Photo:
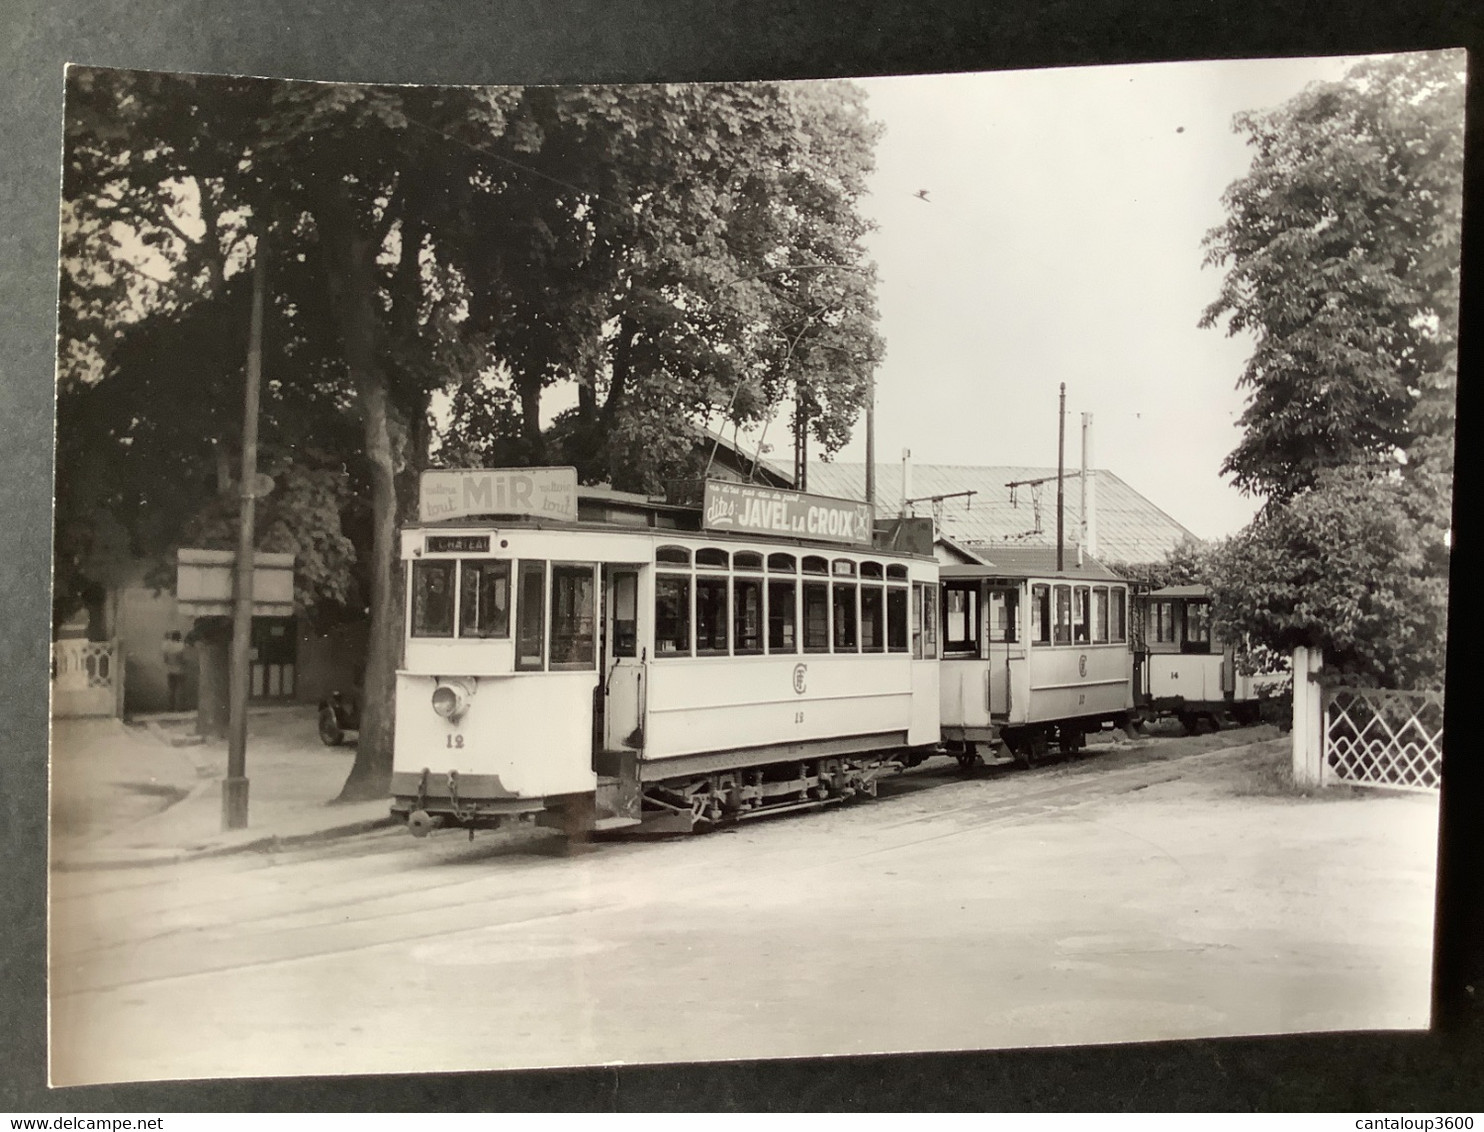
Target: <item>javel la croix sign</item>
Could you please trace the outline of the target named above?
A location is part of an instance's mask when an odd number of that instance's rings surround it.
[[[839,543],[869,546],[872,542],[873,510],[867,503],[723,481],[706,481],[703,503],[703,526],[710,530],[779,535]]]

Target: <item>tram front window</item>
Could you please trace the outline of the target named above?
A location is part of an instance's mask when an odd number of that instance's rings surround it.
[[[411,631],[413,637],[452,637],[454,626],[454,576],[455,562],[450,560],[416,562],[413,569]]]
[[[1015,643],[1018,639],[1018,605],[1019,589],[989,589],[988,605],[989,640],[993,643]]]
[[[460,637],[501,638],[509,636],[509,610],[510,562],[502,560],[464,560],[461,565],[460,621],[459,633]]]
[[[592,566],[572,565],[557,565],[552,567],[552,583],[550,665],[552,669],[583,669],[592,667],[595,659],[594,572]]]
[[[519,563],[518,580],[516,669],[523,671],[535,671],[543,668],[543,647],[545,562],[540,560],[527,560]]]
[[[979,584],[975,582],[950,584],[943,587],[944,655],[978,655],[979,648]]]

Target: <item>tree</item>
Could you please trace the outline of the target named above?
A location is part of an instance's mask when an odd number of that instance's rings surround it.
[[[1434,53],[1361,63],[1341,82],[1314,86],[1274,112],[1237,118],[1256,150],[1252,171],[1227,191],[1228,221],[1207,235],[1207,263],[1230,266],[1220,296],[1205,312],[1205,326],[1226,318],[1229,331],[1252,333],[1255,348],[1239,383],[1252,391],[1241,421],[1244,436],[1223,467],[1244,491],[1268,497],[1254,523],[1213,552],[1209,565],[1216,622],[1272,648],[1324,647],[1329,665],[1353,678],[1403,686],[1441,681],[1445,639],[1461,214],[1463,62],[1457,53]]]
[[[1207,264],[1229,267],[1219,297],[1207,309],[1201,324],[1253,335],[1254,349],[1238,384],[1252,392],[1240,422],[1245,435],[1222,467],[1244,491],[1281,501],[1315,484],[1322,469],[1360,464],[1433,463],[1444,476],[1451,474],[1452,413],[1455,396],[1462,184],[1464,63],[1460,52],[1404,55],[1357,65],[1339,82],[1314,85],[1275,111],[1240,115],[1235,124],[1256,151],[1251,171],[1223,196],[1229,219],[1206,236]]]
[[[882,347],[874,329],[873,273],[860,242],[867,226],[857,210],[876,132],[865,116],[859,90],[847,85],[717,84],[708,86],[529,89],[513,109],[497,154],[508,170],[501,200],[518,203],[482,213],[471,239],[488,253],[470,267],[471,318],[490,330],[504,374],[481,374],[455,396],[448,455],[499,452],[574,463],[584,480],[652,491],[688,470],[694,446],[687,424],[717,416],[739,423],[758,422],[801,391],[813,406],[808,423],[828,451],[845,443]],[[563,382],[575,388],[576,404],[547,434],[539,426],[543,391]]]
[[[1391,687],[1441,687],[1447,610],[1446,555],[1441,563],[1427,527],[1436,520],[1416,513],[1416,498],[1399,477],[1379,477],[1359,468],[1323,471],[1316,487],[1295,497],[1290,504],[1259,516],[1244,533],[1213,548],[1209,568],[1215,618],[1232,635],[1233,629],[1285,654],[1300,646],[1324,648],[1327,666],[1351,679]]]
[[[263,536],[316,552],[315,531],[361,503],[365,512],[353,558],[371,616],[360,743],[343,798],[382,795],[390,775],[395,671],[403,634],[396,529],[409,516],[434,437],[430,406],[439,390],[455,391],[449,453],[542,458],[550,439],[584,460],[585,477],[649,484],[675,461],[674,437],[714,412],[755,420],[790,382],[822,405],[811,422],[825,445],[841,443],[879,347],[855,207],[872,137],[856,93],[819,100],[770,87],[506,89],[378,88],[76,71],[70,78],[68,262],[63,339],[83,344],[62,388],[69,445],[85,449],[86,419],[107,439],[105,469],[68,497],[68,561],[83,572],[100,501],[139,546],[221,531],[232,516],[199,487],[204,462],[221,454],[233,426],[220,390],[236,378],[229,333],[210,337],[200,358],[181,366],[151,342],[177,341],[233,314],[245,266],[265,251],[272,267],[278,333],[268,404],[296,405],[321,441],[284,427],[281,512],[266,511]],[[554,438],[540,430],[542,391],[560,381],[579,388],[578,407]],[[204,433],[172,451],[167,437],[189,425]],[[853,125],[854,134],[832,147],[829,121]],[[179,506],[158,509],[159,492],[179,488]],[[825,266],[846,283],[815,283]],[[160,528],[144,539],[143,513]],[[125,338],[145,361],[130,363]]]

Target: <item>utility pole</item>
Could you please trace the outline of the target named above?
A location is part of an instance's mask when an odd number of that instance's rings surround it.
[[[253,580],[255,545],[255,511],[259,406],[261,378],[265,277],[265,238],[260,232],[256,240],[244,403],[241,471],[239,481],[240,514],[238,547],[234,568],[234,613],[229,678],[228,774],[223,783],[222,806],[223,830],[247,828],[249,783],[246,773],[247,702],[249,697],[250,647],[253,607]]]
[[[1058,433],[1059,431],[1058,451],[1056,542],[1056,569],[1059,574],[1063,569],[1064,509],[1064,455],[1065,433],[1065,382],[1060,387]]]

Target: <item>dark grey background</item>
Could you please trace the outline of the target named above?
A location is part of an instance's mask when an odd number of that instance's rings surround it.
[[[1484,7],[1471,0],[1021,0],[759,0],[755,3],[691,0],[240,0],[0,0],[0,208],[0,675],[0,824],[5,840],[0,892],[6,925],[0,950],[0,1109],[41,1112],[242,1110],[815,1109],[1302,1109],[1452,1111],[1484,1108],[1484,1028],[1471,986],[1484,990],[1479,744],[1460,742],[1477,666],[1466,626],[1476,624],[1474,498],[1480,340],[1480,83],[1471,81],[1458,488],[1448,722],[1438,997],[1440,1028],[1431,1035],[1354,1035],[927,1056],[479,1075],[152,1084],[47,1091],[45,1084],[45,861],[51,446],[59,156],[64,63],[337,80],[434,83],[507,83],[819,77],[1187,59],[1332,54],[1484,45]],[[952,955],[923,955],[921,962],[952,964]]]

